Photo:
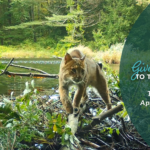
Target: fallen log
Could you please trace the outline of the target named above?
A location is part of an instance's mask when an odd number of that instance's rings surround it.
[[[98,124],[104,119],[108,117],[110,117],[116,113],[117,113],[123,109],[123,104],[122,106],[121,104],[103,113],[98,116],[92,118],[93,120],[90,124],[82,129],[83,130],[89,130],[93,128],[96,124]]]

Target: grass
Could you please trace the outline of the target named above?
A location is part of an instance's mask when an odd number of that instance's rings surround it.
[[[111,46],[111,48],[106,51],[103,51],[93,52],[90,48],[79,45],[79,46],[75,48],[78,49],[83,52],[86,56],[92,58],[97,61],[100,61],[105,62],[111,64],[119,64],[121,59],[122,50],[123,48],[123,44],[119,44]],[[74,50],[72,49],[68,50],[70,51]]]
[[[53,56],[51,55],[54,55],[50,50],[39,47],[40,48],[28,46],[23,45],[21,46],[16,47],[10,46],[0,46],[1,51],[0,54],[0,58],[49,58]]]
[[[102,53],[102,58],[104,62],[111,64],[119,64],[120,62],[121,56],[121,52],[115,51],[114,51],[111,53],[108,51]]]
[[[32,45],[25,44],[21,44],[17,46],[0,46],[1,51],[0,52],[0,58],[50,58],[54,56],[59,56],[63,57],[61,51],[54,50],[54,49],[49,47],[45,48],[39,45],[34,44]],[[118,44],[111,47],[111,48],[106,51],[93,52],[90,48],[79,45],[77,48],[78,49],[82,51],[86,56],[95,59],[96,61],[100,61],[112,64],[119,64],[120,62],[122,50],[123,46]],[[71,51],[72,49],[68,50]]]
[[[2,53],[1,55],[2,57],[0,58],[50,58],[52,54],[50,52],[40,51],[30,51],[22,50],[16,51],[18,50],[14,51],[11,51]]]

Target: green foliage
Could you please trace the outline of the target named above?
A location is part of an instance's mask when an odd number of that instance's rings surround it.
[[[54,114],[52,116],[50,113],[46,113],[46,117],[48,120],[48,127],[45,131],[46,134],[48,139],[53,139],[56,135],[57,134],[62,135],[62,138],[61,139],[63,144],[65,142],[64,137],[65,135],[69,135],[67,136],[71,135],[71,131],[70,127],[67,127],[66,124],[66,119],[63,115],[59,114],[52,113]]]
[[[6,104],[6,103],[0,107],[1,112],[1,120],[4,127],[9,130],[10,129],[12,134],[14,134],[17,132],[19,132],[19,136],[17,136],[15,147],[18,147],[22,141],[31,142],[31,141],[34,137],[43,136],[43,132],[42,134],[40,130],[39,132],[35,126],[34,128],[35,123],[38,126],[41,120],[39,116],[41,115],[42,111],[38,109],[35,103],[31,100],[28,98],[30,98],[34,95],[29,94],[29,95],[24,97],[20,99],[16,99],[16,102],[12,103],[11,101],[11,105]],[[6,131],[3,131],[1,135],[0,133],[1,138],[3,137],[3,133]],[[11,146],[13,142],[12,140],[10,146]],[[4,139],[7,140],[7,139],[8,138]],[[9,101],[8,99],[7,101]],[[10,150],[10,147],[9,148]]]
[[[81,0],[77,1],[73,0],[69,0],[61,1],[63,0],[49,1],[45,2],[40,0],[31,0],[33,1],[25,0],[16,0],[12,1],[0,1],[0,41],[2,45],[19,45],[27,40],[33,43],[38,43],[42,47],[46,49],[50,49],[54,54],[56,50],[56,55],[59,56],[64,54],[68,48],[81,44],[84,44],[97,51],[99,50],[103,51],[107,50],[110,45],[123,42],[127,36],[135,21],[139,15],[144,9],[148,4],[148,0],[145,0],[140,3],[135,0],[131,0],[123,1],[125,0],[116,1],[118,0],[88,1]]]
[[[48,139],[54,139],[58,135],[62,136],[60,137],[61,139],[61,145],[65,145],[70,146],[70,143],[72,143],[73,145],[75,138],[72,134],[71,131],[71,129],[67,124],[66,118],[62,115],[61,114],[57,114],[53,113],[52,116],[50,113],[46,113],[46,117],[48,120],[48,127],[45,131],[47,138]]]
[[[2,105],[0,108],[0,117],[4,122],[4,124],[7,123],[5,124],[9,123],[4,121],[11,120],[16,119],[16,120],[20,120],[20,116],[21,117],[16,111],[12,110],[11,104],[5,104],[7,105]],[[9,101],[8,99],[7,101]]]
[[[110,68],[111,67],[105,64],[104,68],[105,67],[107,71],[106,73],[106,77],[108,82],[108,86],[114,94],[115,92],[120,99],[121,97],[120,85],[119,76],[119,72],[115,71],[114,71]]]
[[[123,110],[117,113],[117,115],[124,118],[128,116],[128,114],[125,107],[123,102],[119,102],[118,104],[122,104],[123,106]]]
[[[22,96],[17,97],[15,101],[12,101],[6,98],[4,98],[2,102],[0,104],[0,125],[6,128],[2,131],[0,127],[0,132],[1,131],[0,138],[4,140],[2,140],[2,146],[5,148],[11,149],[13,145],[13,141],[14,135],[16,140],[15,143],[14,147],[17,148],[24,148],[28,146],[25,144],[20,144],[24,141],[25,142],[30,142],[35,140],[36,142],[41,143],[51,144],[51,140],[58,137],[58,134],[61,140],[61,144],[63,145],[67,145],[71,142],[70,141],[74,139],[74,137],[72,136],[70,127],[66,125],[66,118],[63,114],[55,113],[50,114],[50,113],[43,114],[43,112],[42,108],[39,108],[38,100],[37,102],[38,96],[36,91],[34,88],[34,82],[32,81],[31,83],[32,87],[29,87],[28,82],[26,82],[26,88],[23,93],[25,94]],[[10,141],[9,145],[6,145],[7,141],[8,140]],[[19,136],[15,134],[19,133]],[[9,136],[5,136],[8,135],[9,133]],[[45,118],[44,120],[42,119]]]
[[[108,43],[104,36],[103,35],[101,31],[102,30],[98,30],[96,33],[95,29],[93,32],[94,42],[92,46],[93,48],[99,50],[103,50],[103,51],[108,49],[109,47],[108,48]]]
[[[136,0],[126,0],[128,1],[120,0],[106,0],[102,2],[102,7],[103,9],[101,11],[101,20],[99,23],[98,28],[101,29],[101,33],[104,37],[103,36],[102,41],[104,38],[107,42],[106,46],[107,45],[108,46],[112,44],[123,42],[127,36],[132,26],[145,7],[146,6],[141,5],[137,5],[137,4]]]
[[[81,117],[83,118],[79,121],[79,126],[82,128],[88,125],[93,121],[89,119],[84,118],[86,117]]]
[[[76,43],[67,42],[63,42],[62,40],[58,42],[56,46],[56,50],[55,50],[54,54],[59,56],[64,56],[69,48],[70,48],[77,45],[76,44]],[[68,38],[69,38],[69,37],[68,36]],[[60,55],[58,55],[58,54],[59,54]]]
[[[115,132],[116,132],[118,136],[120,133],[119,129],[116,128],[106,127],[104,129],[99,132],[104,133],[106,133],[111,135]]]

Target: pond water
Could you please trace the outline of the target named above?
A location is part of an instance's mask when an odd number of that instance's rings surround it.
[[[0,95],[10,95],[11,92],[14,92],[13,96],[17,96],[21,94],[22,94],[25,88],[25,82],[29,81],[29,86],[31,89],[31,85],[30,84],[33,79],[33,78],[27,77],[21,77],[17,76],[13,77],[9,77],[5,75],[1,75],[3,76],[0,76]],[[58,74],[59,70],[59,66],[61,61],[60,59],[47,59],[43,58],[45,59],[15,59],[13,62],[13,64],[22,65],[22,66],[31,67],[35,68],[40,69],[50,74]],[[46,78],[35,78],[34,77],[35,84],[35,88],[41,93],[46,94],[44,95],[50,94],[50,90],[52,90],[58,87],[58,79]],[[23,73],[27,73],[32,72],[36,73],[38,72],[32,71],[27,70],[29,69],[18,68],[10,66],[8,69],[8,71],[13,72]],[[7,63],[11,60],[9,59],[0,59],[0,62],[2,62],[2,64],[9,64]],[[119,70],[119,65],[111,65],[111,67],[115,70]]]
[[[9,77],[5,75],[1,75],[3,76],[0,76],[0,95],[4,94],[5,95],[10,95],[10,94],[13,90],[14,94],[12,95],[16,96],[21,95],[25,88],[25,82],[29,81],[29,85],[34,78],[35,84],[35,88],[39,91],[44,93],[49,91],[47,90],[50,89],[54,88],[58,86],[58,79],[46,78],[39,78],[21,77],[17,76],[13,77]],[[59,70],[59,66],[61,61],[60,59],[15,59],[13,62],[13,64],[20,65],[28,67],[31,67],[43,70],[44,71],[51,74],[58,74]],[[38,72],[27,70],[29,69],[18,68],[10,66],[8,69],[8,71],[13,72],[23,73],[27,73],[31,72],[38,73]],[[0,62],[2,62],[2,64],[6,64],[11,60],[9,59],[0,59]],[[31,85],[28,86],[31,88]]]

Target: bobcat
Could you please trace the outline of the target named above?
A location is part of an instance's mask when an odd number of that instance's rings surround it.
[[[60,66],[59,77],[59,89],[60,99],[62,103],[65,108],[67,113],[71,114],[75,111],[78,110],[79,107],[83,107],[83,106],[88,98],[86,91],[86,88],[90,85],[96,88],[103,99],[107,106],[107,109],[111,109],[111,104],[107,85],[106,80],[103,74],[101,67],[96,63],[92,60],[86,57],[85,56],[82,52],[77,49],[73,49],[70,53],[66,53],[65,57],[63,58]],[[70,85],[75,85],[77,86],[77,90],[74,97],[73,102],[73,104],[69,98],[68,94],[69,86],[72,86]]]

